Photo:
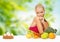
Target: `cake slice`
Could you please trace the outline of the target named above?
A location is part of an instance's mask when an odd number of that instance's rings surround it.
[[[10,34],[9,32],[3,35],[3,39],[13,39],[14,38],[13,34]]]

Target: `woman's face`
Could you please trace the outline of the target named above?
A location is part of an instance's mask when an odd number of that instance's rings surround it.
[[[38,6],[35,11],[36,11],[36,15],[39,17],[44,17],[44,13],[45,13],[43,8]]]

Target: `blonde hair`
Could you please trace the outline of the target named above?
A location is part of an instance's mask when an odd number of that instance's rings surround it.
[[[42,4],[38,4],[35,6],[35,10],[37,7],[42,7],[43,9],[44,10],[45,10],[43,5]]]

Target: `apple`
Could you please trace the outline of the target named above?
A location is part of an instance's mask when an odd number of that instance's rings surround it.
[[[47,39],[48,37],[48,33],[44,32],[45,33],[41,34],[41,38],[43,39]]]

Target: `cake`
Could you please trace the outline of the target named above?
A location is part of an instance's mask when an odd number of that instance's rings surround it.
[[[14,38],[13,34],[10,34],[9,32],[3,35],[3,39],[13,39]]]

